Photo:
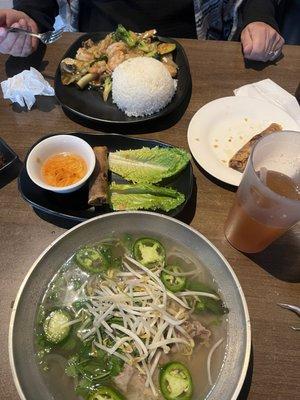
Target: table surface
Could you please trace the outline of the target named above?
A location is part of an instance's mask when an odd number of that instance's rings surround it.
[[[223,235],[223,225],[234,196],[234,191],[211,178],[193,162],[193,166],[197,189],[195,208],[185,220],[209,239],[224,255],[232,266],[243,288],[249,308],[252,330],[252,357],[240,399],[286,400],[300,398],[300,333],[292,330],[289,325],[300,323],[296,315],[277,306],[278,302],[300,304],[300,228],[299,224],[261,254],[251,256],[240,253],[229,245]],[[239,43],[210,42],[191,40],[181,40],[189,60],[193,84],[192,96],[188,107],[182,118],[173,126],[163,130],[142,135],[142,137],[157,139],[188,149],[186,137],[189,122],[196,111],[209,101],[226,96],[231,96],[234,88],[269,77],[294,95],[299,88],[300,66],[300,47],[285,46],[284,57],[276,64],[264,66],[257,64],[245,65]],[[41,219],[22,199],[18,191],[16,178],[5,185],[0,181],[0,237],[1,260],[0,265],[0,290],[1,296],[0,319],[1,323],[0,336],[0,400],[18,400],[9,366],[7,346],[9,320],[13,302],[21,282],[35,259],[47,246],[66,230]],[[17,153],[22,161],[33,142],[50,132],[73,131],[89,131],[66,117],[59,104],[52,98],[44,98],[29,112],[12,105],[1,97],[0,104],[0,135]],[[41,70],[52,85],[58,62],[77,34],[65,34],[61,40],[48,47],[41,66]],[[0,81],[25,67],[22,60],[13,60],[0,56]]]

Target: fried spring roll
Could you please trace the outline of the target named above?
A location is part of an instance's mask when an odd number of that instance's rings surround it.
[[[108,182],[108,151],[106,146],[93,147],[96,158],[96,165],[90,181],[89,193],[88,202],[89,205],[99,206],[104,204],[107,202]]]

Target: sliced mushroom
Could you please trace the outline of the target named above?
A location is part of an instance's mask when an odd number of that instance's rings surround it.
[[[77,70],[76,60],[71,58],[66,58],[62,60],[60,64],[60,68],[62,73],[75,74]]]

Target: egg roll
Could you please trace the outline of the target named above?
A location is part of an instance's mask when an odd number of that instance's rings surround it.
[[[242,148],[237,151],[231,159],[230,159],[228,164],[230,168],[232,168],[240,172],[244,172],[249,156],[253,147],[258,140],[262,138],[267,136],[273,132],[282,131],[282,126],[276,123],[272,123],[272,124],[268,126],[265,130],[257,134],[248,141]]]
[[[93,148],[96,158],[96,162],[95,169],[90,180],[88,203],[90,205],[96,206],[100,206],[107,203],[108,183],[108,150],[106,146],[99,146]]]

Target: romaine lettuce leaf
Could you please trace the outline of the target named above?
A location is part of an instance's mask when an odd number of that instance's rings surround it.
[[[111,205],[114,210],[137,210],[141,209],[154,210],[162,210],[167,212],[177,207],[184,202],[185,198],[184,194],[181,193],[174,189],[165,187],[161,187],[149,184],[120,184],[112,183],[110,187],[110,201]]]
[[[162,179],[173,176],[184,169],[190,160],[190,154],[183,149],[173,147],[169,148],[159,147],[157,146],[153,148],[144,147],[136,150],[122,150],[110,153],[109,156],[109,169],[127,180],[137,183],[156,183],[161,181]]]

